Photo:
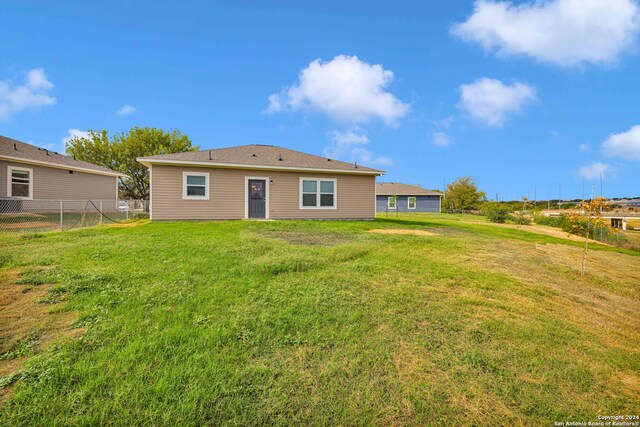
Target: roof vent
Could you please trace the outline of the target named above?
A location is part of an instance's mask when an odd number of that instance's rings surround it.
[[[357,170],[358,166],[357,161],[355,161],[354,164],[354,165]]]
[[[46,155],[49,156],[50,155],[48,150],[46,149],[45,148]]]
[[[252,157],[256,157],[258,156],[254,153],[253,155],[252,153]]]
[[[283,161],[282,155],[280,153],[279,155],[279,159],[277,160],[282,161]]]
[[[208,160],[212,160],[211,152],[209,149],[208,154]]]
[[[14,150],[19,150],[17,149],[17,145],[15,142],[13,145]]]
[[[327,158],[327,161],[331,161],[331,159],[329,158]]]

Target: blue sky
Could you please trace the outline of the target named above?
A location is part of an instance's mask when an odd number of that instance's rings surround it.
[[[471,175],[490,198],[557,197],[559,184],[564,198],[588,196],[593,182],[598,193],[600,172],[604,177],[604,194],[610,197],[640,195],[640,6],[636,0],[555,0],[544,2],[332,2],[222,2],[200,1],[171,2],[117,1],[101,2],[3,1],[0,28],[0,134],[61,151],[70,132],[106,129],[112,134],[137,125],[179,129],[204,149],[256,143],[277,145],[386,169],[385,181],[399,181],[437,189],[459,176]]]

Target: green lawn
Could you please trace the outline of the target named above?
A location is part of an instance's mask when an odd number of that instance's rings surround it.
[[[350,425],[553,425],[554,421],[595,421],[599,415],[640,413],[640,258],[637,253],[594,244],[585,277],[579,275],[580,243],[513,229],[503,229],[455,215],[383,217],[374,222],[320,221],[147,223],[127,228],[99,228],[32,236],[0,244],[0,279],[5,287],[18,285],[24,295],[46,288],[47,297],[37,301],[54,313],[66,312],[74,319],[63,329],[79,331],[73,339],[58,339],[47,345],[29,345],[48,330],[45,320],[21,339],[0,337],[0,360],[24,363],[24,367],[0,379],[7,396],[0,412],[0,425],[254,425],[261,424]],[[383,228],[417,229],[433,232],[436,236],[392,235],[366,232]]]

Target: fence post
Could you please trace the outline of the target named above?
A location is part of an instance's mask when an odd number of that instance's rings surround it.
[[[130,219],[129,218],[129,202],[128,200],[125,208],[126,216],[126,220]]]
[[[100,213],[99,225],[102,225],[103,223],[103,218],[102,214],[103,208],[103,202],[104,201],[100,200],[99,205],[99,215]]]
[[[60,208],[59,221],[59,225],[60,231],[63,231],[63,202],[64,201],[60,200]]]

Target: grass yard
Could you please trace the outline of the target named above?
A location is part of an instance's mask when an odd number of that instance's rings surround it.
[[[640,414],[640,253],[592,244],[585,277],[579,274],[581,242],[509,228],[496,227],[462,215],[414,215],[380,218],[374,222],[319,221],[139,223],[129,227],[107,227],[32,236],[0,244],[0,276],[3,324],[0,328],[0,425],[290,425],[552,425],[556,421],[597,421],[597,415]],[[421,230],[423,235],[370,233],[371,229]]]

